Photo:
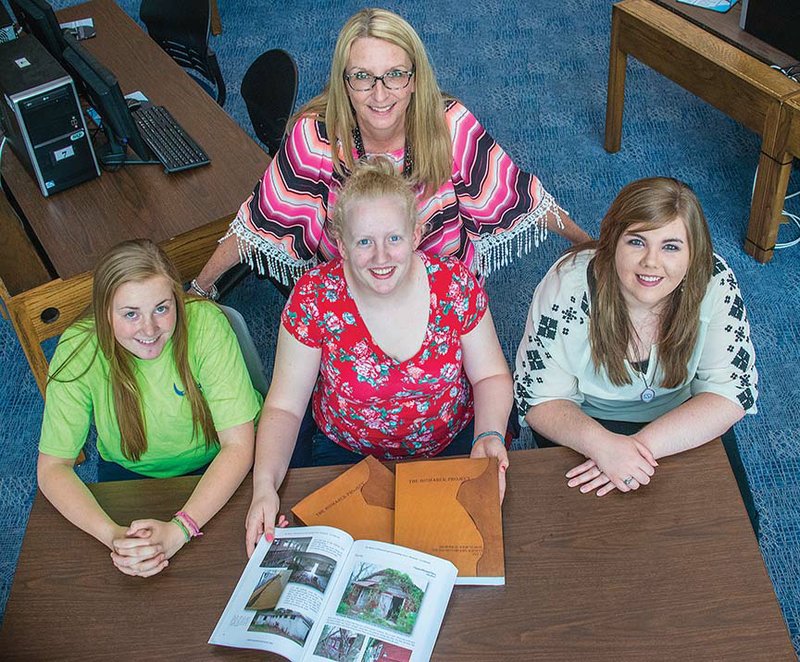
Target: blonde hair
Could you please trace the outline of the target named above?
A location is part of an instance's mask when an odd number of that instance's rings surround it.
[[[332,236],[337,239],[341,239],[354,203],[366,199],[392,197],[398,200],[409,223],[409,227],[413,232],[419,220],[415,193],[410,183],[398,173],[389,159],[382,156],[371,156],[358,164],[337,198],[329,228]]]
[[[176,324],[172,337],[172,352],[178,374],[184,387],[185,396],[191,405],[194,440],[199,426],[208,447],[219,442],[218,437],[208,405],[191,371],[188,359],[188,332],[185,307],[186,299],[177,270],[163,251],[151,241],[142,239],[122,242],[111,249],[103,256],[94,271],[91,305],[85,317],[90,323],[87,327],[87,336],[48,379],[55,380],[70,361],[89,340],[92,332],[96,335],[98,348],[109,362],[109,379],[121,440],[121,449],[124,456],[131,461],[138,461],[147,449],[147,432],[145,428],[138,382],[135,375],[134,357],[117,342],[110,317],[113,300],[118,288],[129,282],[140,282],[160,275],[170,280],[176,308]]]
[[[699,201],[689,185],[673,178],[646,178],[631,183],[623,188],[612,203],[601,223],[599,240],[574,247],[567,251],[568,257],[588,248],[597,248],[592,264],[595,286],[590,313],[589,337],[595,369],[605,368],[612,383],[619,385],[632,383],[625,365],[628,348],[635,334],[622,293],[615,265],[615,257],[619,239],[633,227],[644,232],[658,228],[680,219],[686,227],[690,254],[689,266],[682,284],[670,294],[660,314],[659,335],[659,362],[663,371],[662,387],[675,388],[687,380],[687,367],[697,339],[700,307],[712,274],[713,264],[713,249],[706,219]]]
[[[356,121],[344,78],[352,44],[357,39],[366,37],[377,38],[402,48],[410,59],[414,73],[415,89],[406,112],[405,136],[413,157],[411,180],[430,196],[452,176],[452,144],[444,113],[445,97],[439,88],[424,45],[411,25],[397,14],[382,9],[368,8],[355,13],[341,29],[334,49],[329,80],[322,93],[305,104],[292,119],[287,130],[303,115],[324,121],[335,171],[341,176],[353,170],[355,165],[352,153],[354,147],[352,134]],[[340,143],[342,148],[341,156],[338,149]]]

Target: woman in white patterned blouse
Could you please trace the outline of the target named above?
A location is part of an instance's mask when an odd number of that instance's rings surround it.
[[[554,442],[574,449],[587,459],[567,473],[568,485],[602,496],[615,489],[626,493],[647,484],[656,476],[659,458],[699,446],[721,435],[755,527],[755,513],[731,426],[747,413],[755,413],[758,379],[746,313],[736,280],[728,265],[713,252],[706,220],[696,195],[686,184],[666,177],[638,180],[622,189],[602,221],[599,241],[574,247],[552,267],[535,291],[516,361],[515,390],[517,404],[540,446]]]

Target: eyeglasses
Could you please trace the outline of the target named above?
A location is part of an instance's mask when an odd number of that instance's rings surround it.
[[[377,82],[381,81],[386,89],[393,90],[397,90],[406,88],[414,74],[414,71],[396,70],[391,70],[380,76],[375,76],[366,72],[360,71],[353,73],[343,75],[352,91],[368,91],[374,88]]]

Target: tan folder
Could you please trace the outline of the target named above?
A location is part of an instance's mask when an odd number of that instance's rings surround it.
[[[454,459],[398,463],[395,469],[395,544],[406,546],[450,560],[458,567],[458,583],[473,584],[504,584],[504,555],[498,479],[498,464],[495,458]]]
[[[365,539],[393,543],[394,497],[394,477],[390,470],[373,457],[369,457],[350,468],[334,480],[303,499],[292,508],[293,513],[303,524],[332,526],[344,530],[355,539]]]

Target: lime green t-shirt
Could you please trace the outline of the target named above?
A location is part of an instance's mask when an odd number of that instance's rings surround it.
[[[188,473],[210,462],[218,453],[218,445],[207,447],[199,425],[196,438],[192,440],[192,413],[174,362],[171,338],[158,358],[150,360],[134,359],[141,399],[148,448],[137,463],[124,457],[121,450],[120,437],[109,380],[109,363],[98,347],[93,322],[84,321],[71,326],[61,337],[50,365],[51,374],[74,353],[64,370],[48,384],[39,448],[40,452],[64,459],[76,458],[86,441],[92,417],[97,431],[97,447],[101,457],[136,472],[153,477],[171,477]],[[217,432],[255,419],[260,411],[261,397],[252,385],[235,335],[223,313],[215,305],[202,301],[193,301],[186,304],[189,337],[188,350],[190,368],[207,401]]]

